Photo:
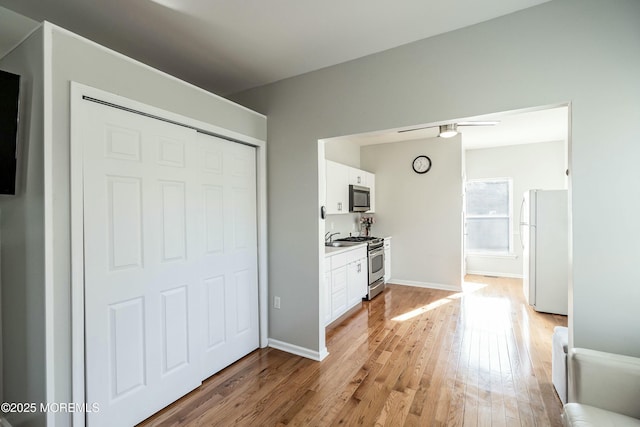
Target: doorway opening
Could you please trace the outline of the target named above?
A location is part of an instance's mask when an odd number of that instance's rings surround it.
[[[375,175],[375,224],[372,228],[373,235],[393,236],[393,248],[389,263],[390,279],[393,283],[459,291],[466,273],[519,278],[523,276],[522,253],[519,225],[521,193],[530,188],[569,189],[570,137],[570,104],[559,104],[457,119],[446,122],[420,124],[394,129],[319,140],[319,207],[326,206],[327,176],[326,161],[336,162],[359,168]],[[507,191],[503,213],[486,205],[487,212],[467,215],[465,191],[468,182],[502,180]],[[320,281],[324,280],[324,240],[326,233],[346,235],[359,231],[360,215],[346,214],[328,215],[320,221]],[[441,125],[473,121],[498,123],[486,126],[457,126],[458,135],[448,139],[438,137]],[[412,161],[421,156],[428,157],[432,166],[427,172],[422,174],[412,168]],[[502,246],[497,251],[491,237],[492,229],[500,230]],[[482,221],[494,224],[489,227],[481,226]],[[468,237],[471,227],[475,236]]]

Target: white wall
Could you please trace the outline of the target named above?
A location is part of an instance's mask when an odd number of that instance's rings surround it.
[[[467,274],[482,274],[511,277],[523,277],[522,250],[520,235],[519,218],[522,195],[527,189],[567,189],[566,171],[567,167],[566,162],[567,150],[565,141],[551,141],[547,142],[491,148],[469,150],[465,151],[466,165],[466,179],[511,178],[513,185],[512,213],[513,213],[512,229],[513,249],[511,257],[467,254],[466,259]]]
[[[572,217],[571,343],[579,346],[640,356],[640,310],[636,309],[640,296],[640,269],[636,268],[640,245],[640,227],[637,216],[640,206],[640,169],[636,164],[640,154],[640,84],[640,1],[554,0],[538,6],[452,32],[237,94],[235,99],[269,116],[270,287],[281,295],[288,295],[292,302],[280,310],[270,310],[271,333],[283,341],[318,350],[320,342],[319,305],[318,154],[317,141],[321,139],[533,107],[572,103],[572,140],[570,153]],[[625,130],[611,135],[610,129]]]
[[[331,232],[332,233],[341,233],[338,235],[333,237],[332,239],[348,237],[350,234],[355,235],[360,232],[360,226],[359,222],[361,214],[356,213],[347,213],[343,214],[327,215],[325,222],[325,233]]]
[[[14,196],[0,196],[2,245],[0,249],[2,294],[2,324],[3,396],[4,402],[30,402],[39,403],[45,401],[45,300],[44,229],[43,112],[43,57],[42,30],[38,30],[0,61],[0,69],[21,75],[21,111],[18,147],[20,153],[18,194]],[[21,425],[40,426],[46,425],[44,413],[6,413],[7,419],[16,427]]]
[[[392,282],[418,285],[455,290],[461,289],[462,255],[461,241],[462,237],[462,161],[461,138],[459,136],[449,139],[436,138],[366,146],[361,149],[361,163],[364,169],[376,172],[376,214],[375,235],[393,236],[393,251],[391,259]],[[425,174],[416,174],[412,168],[412,162],[417,155],[428,155],[432,162],[431,170]]]

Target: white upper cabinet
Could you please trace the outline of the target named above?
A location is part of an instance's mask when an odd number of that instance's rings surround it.
[[[349,213],[349,185],[357,185],[371,188],[370,198],[371,208],[368,212],[373,214],[375,203],[375,174],[328,160],[326,160],[326,204],[327,214],[336,214]]]
[[[368,172],[358,169],[352,167],[348,167],[349,171],[349,185],[367,186],[367,176]]]
[[[347,166],[331,161],[326,160],[326,204],[327,214],[340,214],[349,212],[348,186],[349,184],[349,172]]]

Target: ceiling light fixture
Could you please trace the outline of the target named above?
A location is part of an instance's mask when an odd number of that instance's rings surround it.
[[[453,137],[458,134],[457,128],[457,124],[453,123],[453,124],[440,125],[439,128],[439,135],[437,136],[444,138],[449,138]]]

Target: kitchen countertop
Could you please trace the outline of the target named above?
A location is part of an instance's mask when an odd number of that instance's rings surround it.
[[[367,245],[366,241],[362,243],[358,243],[353,245],[341,247],[335,247],[325,246],[325,257],[352,250],[358,248],[367,246]]]

